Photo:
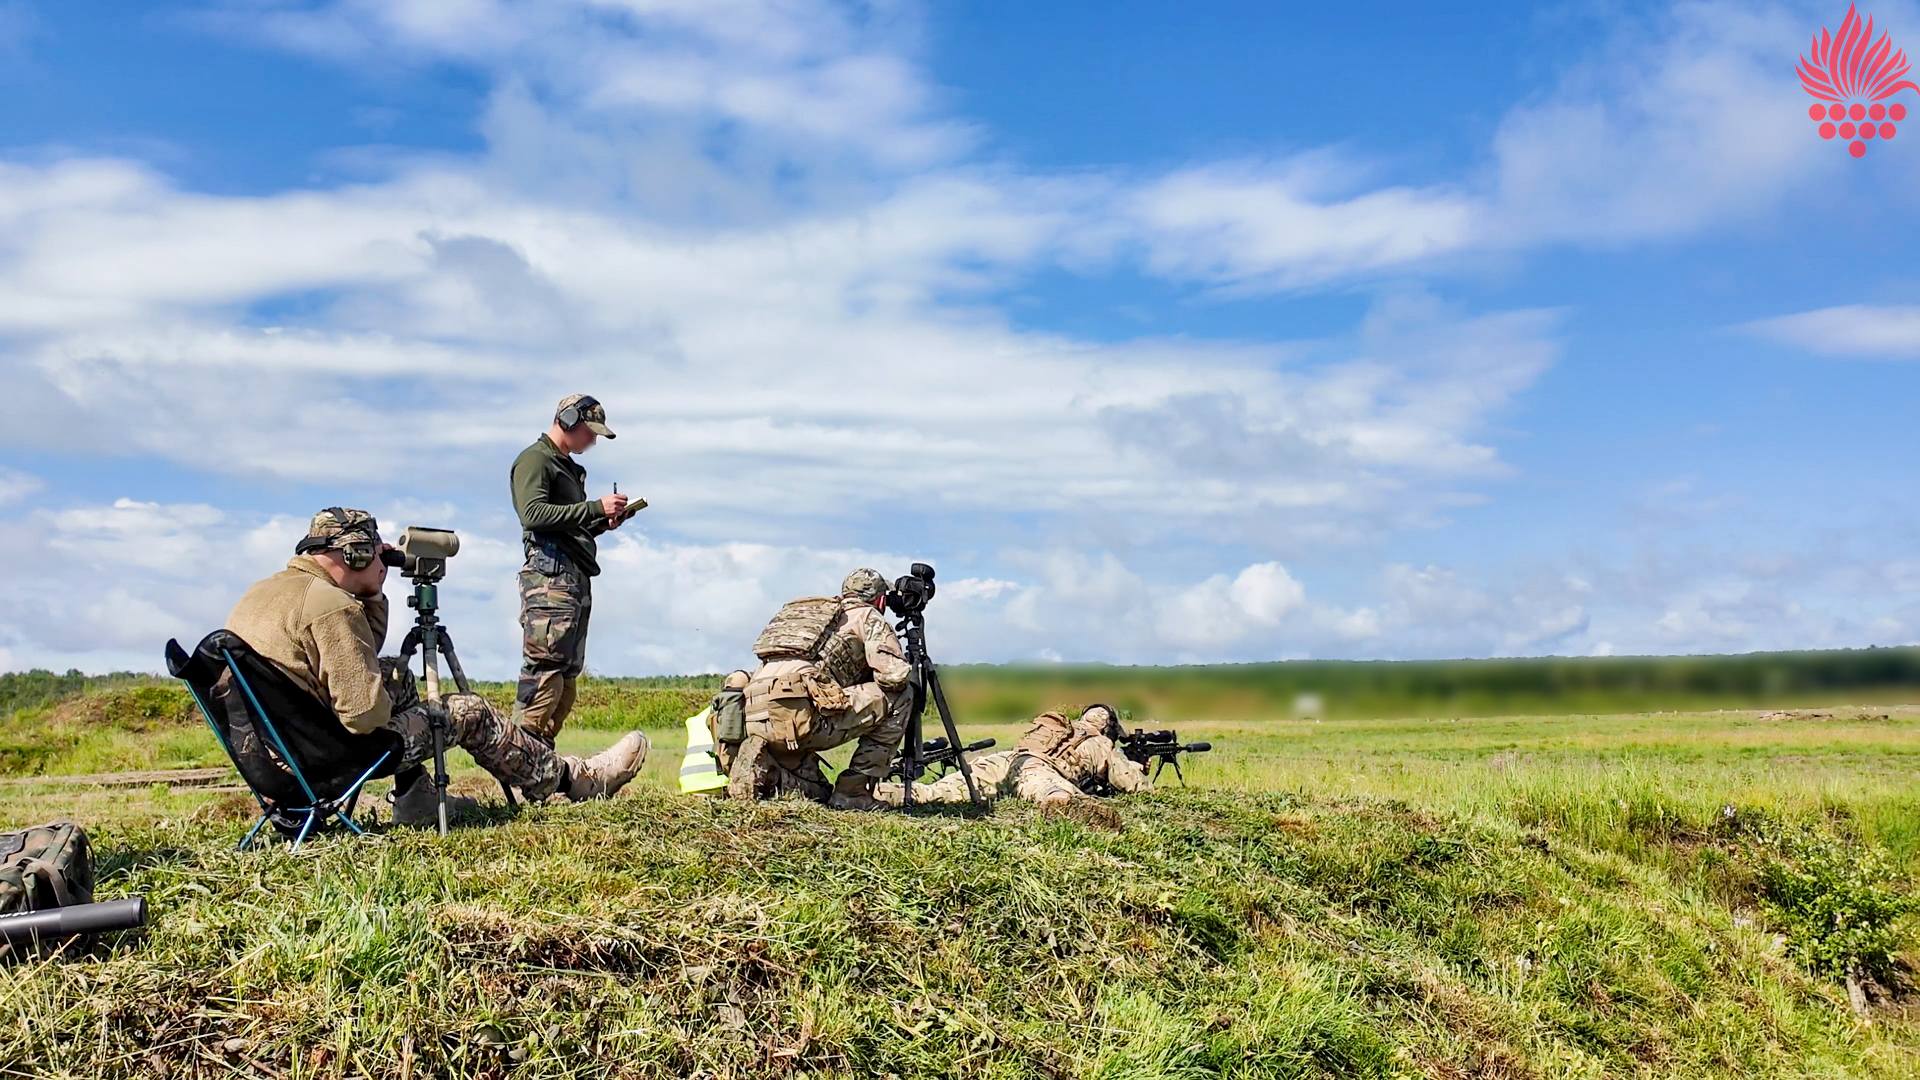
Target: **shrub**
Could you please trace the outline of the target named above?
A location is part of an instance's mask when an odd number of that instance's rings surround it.
[[[1784,822],[1748,810],[1729,815],[1747,836],[1761,899],[1773,921],[1785,932],[1791,950],[1810,970],[1837,978],[1861,974],[1883,979],[1890,974],[1902,943],[1902,923],[1920,908],[1920,896],[1905,890],[1888,852],[1833,823]]]

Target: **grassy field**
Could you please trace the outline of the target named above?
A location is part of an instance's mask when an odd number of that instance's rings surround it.
[[[627,723],[646,727],[659,747],[636,791],[612,803],[494,815],[445,839],[409,832],[240,855],[228,851],[249,816],[244,794],[151,786],[128,790],[64,784],[59,775],[220,763],[215,745],[172,687],[130,685],[28,705],[0,723],[0,824],[72,815],[90,825],[103,857],[102,895],[149,894],[155,925],[68,959],[0,966],[0,1046],[0,1071],[24,1075],[515,1076],[1920,1076],[1915,880],[1920,880],[1920,710],[1868,691],[1797,709],[1302,720],[1160,688],[1136,674],[1111,697],[1217,749],[1188,763],[1189,787],[1121,801],[1118,832],[1003,805],[987,817],[842,815],[803,804],[736,806],[672,794],[685,717],[704,695],[703,684],[591,683],[562,749],[593,750]],[[1011,740],[1041,695],[1082,688],[961,668],[951,677],[966,736]],[[478,795],[488,786],[469,766],[458,783]]]

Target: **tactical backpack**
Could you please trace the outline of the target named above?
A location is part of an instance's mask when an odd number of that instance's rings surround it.
[[[17,832],[0,833],[0,915],[90,903],[93,897],[94,875],[89,843],[83,828],[71,821],[58,821]],[[6,956],[9,946],[0,943],[0,956]]]
[[[842,621],[842,608],[839,598],[823,597],[807,597],[790,601],[779,610],[757,638],[753,651],[761,661],[790,659],[818,661],[825,643]]]
[[[1015,746],[1017,751],[1052,761],[1074,741],[1075,727],[1063,714],[1056,712],[1047,712],[1035,717],[1030,727],[1022,735]]]

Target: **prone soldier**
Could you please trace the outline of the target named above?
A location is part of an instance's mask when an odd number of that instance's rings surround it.
[[[1153,787],[1142,766],[1125,755],[1117,743],[1120,733],[1119,720],[1112,707],[1095,704],[1084,709],[1077,720],[1069,721],[1062,713],[1050,712],[1038,715],[1013,749],[979,757],[970,762],[974,783],[989,797],[1015,796],[1042,805],[1088,799],[1096,792],[1146,792]],[[965,779],[956,771],[929,785],[915,786],[914,801],[926,803],[964,803],[970,801]],[[876,788],[875,798],[889,805],[901,805],[903,792],[899,783],[887,783]]]
[[[333,507],[317,512],[286,568],[248,588],[228,617],[227,628],[327,706],[347,729],[363,735],[385,727],[402,739],[394,818],[400,824],[427,825],[436,819],[437,793],[418,767],[432,755],[432,710],[443,709],[450,742],[465,748],[482,768],[536,800],[558,793],[574,801],[610,796],[633,779],[645,761],[650,744],[643,732],[631,731],[606,751],[587,759],[556,755],[552,747],[504,719],[478,694],[451,694],[439,705],[419,700],[411,673],[395,658],[378,656],[388,625],[388,606],[382,591],[388,569],[376,520],[365,511]]]

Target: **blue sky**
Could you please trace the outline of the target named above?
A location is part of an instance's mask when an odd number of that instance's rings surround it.
[[[0,667],[154,668],[160,641],[210,629],[248,581],[277,568],[311,509],[338,502],[461,529],[469,539],[448,594],[470,667],[501,676],[513,666],[515,538],[503,470],[567,391],[598,393],[625,437],[586,458],[594,483],[646,494],[656,505],[610,543],[590,664],[608,674],[729,668],[780,600],[830,588],[852,565],[935,561],[945,582],[933,634],[942,659],[1174,661],[1726,651],[1920,642],[1919,508],[1907,477],[1920,362],[1920,120],[1858,161],[1812,132],[1793,62],[1844,4],[1487,4],[1470,19],[1439,5],[930,4],[658,0],[256,0],[130,7],[0,1],[0,555]],[[1920,49],[1920,6],[1870,5],[1898,48]]]

